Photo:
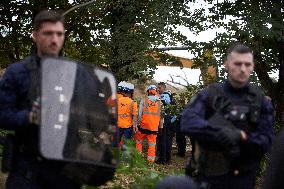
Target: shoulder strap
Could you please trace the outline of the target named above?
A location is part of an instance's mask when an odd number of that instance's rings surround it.
[[[206,90],[208,91],[208,97],[207,106],[212,108],[218,110],[224,105],[225,99],[227,99],[225,95],[224,89],[222,85],[222,83],[214,83],[210,85],[209,85]]]
[[[210,85],[207,87],[207,89],[209,97],[212,96],[221,95],[225,95],[224,88],[223,90],[222,83],[214,83]]]
[[[166,94],[169,95],[170,99],[170,105],[171,103],[172,105],[173,97],[172,93],[170,93],[166,91],[162,94]]]
[[[249,100],[250,108],[250,121],[254,123],[256,123],[258,120],[260,116],[261,111],[261,107],[262,99],[264,98],[264,94],[260,88],[252,84],[249,84],[249,88],[247,98],[248,102]]]
[[[170,99],[172,95],[171,93],[170,95],[170,93],[166,91],[167,92],[162,93],[165,94],[169,95]]]
[[[252,96],[253,100],[255,103],[256,104],[260,106],[261,106],[262,98],[264,97],[264,93],[263,92],[259,87],[252,84],[249,84],[249,91],[248,91],[251,96]]]

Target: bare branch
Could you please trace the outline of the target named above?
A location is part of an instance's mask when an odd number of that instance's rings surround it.
[[[170,75],[170,76],[172,80],[172,82],[173,80],[174,82],[173,77],[181,78],[184,82],[185,81],[187,85],[183,85],[186,86],[190,86],[190,85],[186,76],[185,72],[183,70],[183,72],[185,76],[185,78],[179,75]]]
[[[75,6],[69,9],[62,14],[62,16],[64,16],[70,12],[78,8],[80,8],[87,5],[95,2],[97,0],[91,0],[91,1],[81,4]]]
[[[174,84],[184,87],[188,87],[188,86],[183,84],[179,82],[175,82],[172,75],[170,75],[171,79],[172,80],[167,80],[167,83],[173,83],[169,85],[173,86],[171,85]]]
[[[168,82],[165,82],[172,87],[177,90],[179,90],[179,88],[175,87],[172,83]]]

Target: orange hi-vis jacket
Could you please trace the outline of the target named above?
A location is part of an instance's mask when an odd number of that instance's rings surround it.
[[[133,124],[133,117],[137,117],[138,111],[137,103],[132,100],[131,98],[127,97],[121,97],[119,98],[118,99],[118,127],[121,128],[130,128]]]
[[[140,128],[152,131],[158,131],[159,125],[160,125],[161,115],[161,101],[159,100],[155,101],[151,101],[147,96],[144,100],[143,104],[142,115],[140,123]]]
[[[122,98],[120,97],[125,97],[121,94],[117,93],[117,99]]]

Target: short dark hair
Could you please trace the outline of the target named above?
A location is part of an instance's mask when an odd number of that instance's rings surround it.
[[[253,51],[247,46],[241,43],[237,43],[233,45],[227,50],[227,54],[226,58],[233,52],[239,53],[240,54],[244,54],[249,53],[253,54]]]
[[[47,22],[52,22],[56,23],[57,22],[61,22],[64,26],[64,16],[63,16],[57,12],[52,10],[44,10],[40,12],[35,16],[35,18],[33,24],[33,29],[34,31],[38,31],[40,28],[42,24],[42,23]]]
[[[160,85],[166,88],[166,83],[164,82],[159,82],[158,85]]]

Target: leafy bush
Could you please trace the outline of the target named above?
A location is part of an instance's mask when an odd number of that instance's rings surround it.
[[[168,169],[164,169],[163,166],[158,165],[153,163],[148,163],[146,159],[136,150],[135,146],[135,142],[130,140],[126,144],[123,148],[120,155],[121,159],[120,164],[117,169],[114,179],[110,181],[105,185],[97,188],[103,189],[107,188],[118,189],[126,188],[141,189],[147,188],[148,189],[154,188],[159,181],[164,177],[168,175],[181,175],[183,170],[173,170],[169,171]],[[83,189],[95,189],[94,187],[84,186]]]
[[[174,103],[170,105],[165,106],[162,112],[162,114],[175,115],[176,115],[178,119],[181,113],[186,107],[188,103],[193,96],[198,93],[200,89],[202,89],[203,86],[200,84],[196,85],[187,85],[187,86],[181,93],[174,95]]]

